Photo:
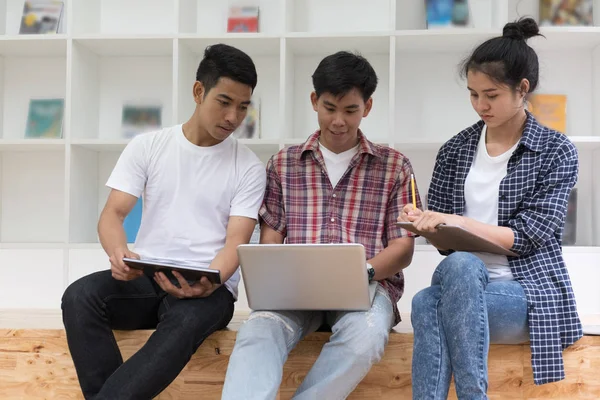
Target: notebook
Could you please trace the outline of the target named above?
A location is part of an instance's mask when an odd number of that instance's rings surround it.
[[[459,226],[441,224],[435,232],[426,232],[420,231],[410,222],[397,222],[397,226],[416,234],[422,236],[431,241],[436,243],[439,247],[448,250],[472,252],[484,252],[509,256],[519,256],[510,250],[505,248],[482,237],[478,236],[467,230]]]

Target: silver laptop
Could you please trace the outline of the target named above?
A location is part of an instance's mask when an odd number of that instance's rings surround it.
[[[243,280],[250,308],[254,310],[334,310],[363,311],[371,308],[377,285],[376,281],[369,285],[366,267],[365,248],[360,244],[248,244],[237,247]]]

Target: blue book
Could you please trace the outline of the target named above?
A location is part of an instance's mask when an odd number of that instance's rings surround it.
[[[469,23],[469,7],[468,0],[426,0],[427,28],[433,28],[456,27],[466,27]]]
[[[64,99],[33,99],[30,101],[25,135],[26,138],[60,138],[62,135],[62,130],[64,103]]]
[[[140,196],[137,201],[135,205],[131,211],[124,220],[123,224],[127,239],[127,243],[134,243],[136,239],[137,235],[141,222],[142,213],[143,205],[142,197]]]
[[[429,28],[435,28],[452,26],[452,15],[454,4],[454,0],[426,0],[427,26]]]

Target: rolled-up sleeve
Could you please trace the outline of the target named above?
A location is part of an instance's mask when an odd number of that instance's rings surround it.
[[[282,190],[281,180],[272,157],[267,164],[266,171],[267,169],[267,179],[266,188],[262,205],[259,212],[260,220],[284,237],[286,236],[286,218]]]
[[[412,203],[412,199],[411,174],[413,174],[413,169],[409,160],[405,159],[393,186],[391,195],[386,210],[386,237],[388,241],[402,237],[415,237],[415,234],[404,229],[399,229],[396,225],[397,219],[405,205]],[[415,194],[417,207],[422,209],[422,205],[415,176]]]
[[[449,142],[440,149],[437,155],[431,181],[428,192],[428,196],[426,201],[428,210],[441,213],[449,214],[453,214],[454,212],[452,204],[453,182],[453,174],[451,166],[447,161],[447,157],[448,147],[452,144]]]
[[[431,181],[428,192],[427,201],[427,209],[436,212],[448,214],[453,214],[454,212],[452,203],[453,183],[454,172],[451,171],[451,166],[447,160],[447,155],[448,149],[452,144],[452,142],[448,142],[441,148],[437,154]],[[446,256],[452,253],[454,250],[438,250],[439,254]]]
[[[565,219],[569,194],[577,181],[578,171],[578,157],[576,147],[570,142],[558,148],[552,166],[542,178],[530,198],[525,199],[519,212],[509,220],[509,226],[514,232],[514,242],[511,250],[520,255],[525,255],[544,245],[547,240],[554,234]]]

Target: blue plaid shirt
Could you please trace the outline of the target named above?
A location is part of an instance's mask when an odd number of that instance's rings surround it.
[[[519,144],[508,162],[507,173],[499,185],[498,213],[498,225],[512,228],[514,235],[514,244],[512,249],[519,257],[508,257],[512,274],[523,287],[527,298],[531,353],[531,359],[535,383],[539,385],[564,379],[563,350],[582,337],[583,333],[569,276],[562,255],[561,242],[566,214],[568,197],[578,178],[578,154],[576,148],[565,135],[542,126],[528,113],[526,124]],[[474,158],[484,123],[481,121],[464,130],[444,144],[438,153],[428,195],[429,209],[441,213],[463,215],[465,207],[464,184]]]

